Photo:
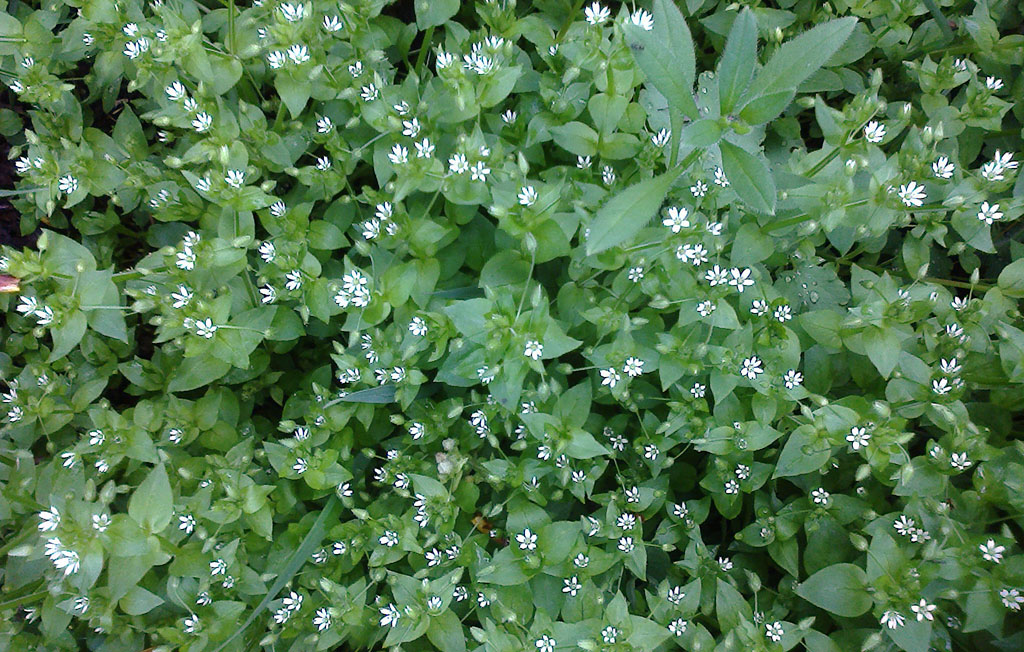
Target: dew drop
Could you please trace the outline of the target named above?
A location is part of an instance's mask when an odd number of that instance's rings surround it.
[[[811,291],[809,295],[810,301],[813,304],[818,302],[819,298],[819,294],[815,291]]]

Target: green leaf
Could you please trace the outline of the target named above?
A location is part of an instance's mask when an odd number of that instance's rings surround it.
[[[685,20],[675,4],[669,0],[655,0],[653,13],[654,25],[650,32],[629,22],[625,25],[624,32],[634,57],[649,82],[668,100],[669,106],[696,120],[699,116],[693,94],[693,85],[695,77],[695,54],[691,35]]]
[[[384,385],[382,386],[360,390],[350,393],[338,399],[343,402],[364,403],[374,403],[381,404],[394,402],[395,398],[396,389],[394,385]]]
[[[460,0],[415,0],[414,4],[416,17],[416,25],[419,30],[423,30],[427,28],[444,24],[449,19],[455,15],[459,10],[460,4]]]
[[[620,192],[601,207],[594,217],[586,245],[586,254],[592,255],[627,241],[638,233],[659,210],[673,182],[680,173],[680,169],[675,169],[653,178],[642,181]]]
[[[177,367],[167,387],[168,392],[188,391],[209,384],[225,375],[231,368],[231,364],[212,356],[203,355],[184,359]]]
[[[54,346],[47,362],[52,362],[65,356],[80,343],[87,329],[87,317],[82,311],[77,310],[68,317],[63,318],[51,331]]]
[[[588,110],[597,129],[602,134],[609,134],[614,131],[626,110],[629,102],[625,97],[598,93],[591,97],[588,103]]]
[[[581,429],[577,429],[572,432],[570,441],[566,451],[569,456],[576,459],[587,459],[610,454],[610,452],[605,446],[601,444],[589,433]]]
[[[800,475],[818,470],[828,461],[831,455],[831,446],[827,440],[819,440],[812,438],[813,427],[801,426],[790,435],[781,453],[773,475],[774,478]]]
[[[998,277],[997,284],[1006,296],[1017,298],[1024,298],[1024,259],[1020,259],[1011,263],[1002,270]]]
[[[597,152],[598,134],[589,126],[581,122],[574,121],[566,124],[550,128],[549,130],[555,142],[561,147],[578,156],[594,156]]]
[[[134,492],[128,504],[128,515],[144,529],[151,533],[158,534],[169,524],[173,514],[173,498],[170,484],[164,465],[156,465]]]
[[[284,587],[307,562],[315,548],[319,547],[327,529],[328,523],[333,523],[340,506],[340,501],[336,495],[332,495],[322,510],[299,546],[295,550],[273,584],[256,607],[241,625],[235,629],[229,637],[212,651],[220,652],[226,648],[250,626],[262,613],[270,602],[274,600]]]
[[[752,610],[746,599],[729,583],[719,578],[717,582],[717,588],[715,600],[715,606],[719,623],[722,631],[726,632],[736,627],[743,622],[751,622],[753,618]]]
[[[839,49],[850,35],[857,23],[857,19],[853,17],[845,17],[820,24],[783,44],[757,75],[747,96],[754,98],[782,91],[794,90],[806,79],[828,61],[831,56]]]
[[[753,211],[773,215],[776,207],[776,186],[770,170],[762,159],[753,155],[728,141],[721,141],[720,146],[724,171],[731,186],[742,201]]]
[[[768,258],[774,251],[774,244],[770,237],[764,234],[756,223],[749,222],[740,227],[733,244],[731,254],[731,261],[734,266],[749,266]]]
[[[137,585],[132,587],[124,597],[118,603],[119,607],[125,612],[130,615],[136,616],[145,614],[164,603],[162,598]]]
[[[866,589],[867,583],[866,575],[860,567],[847,563],[839,563],[827,567],[818,571],[796,587],[796,593],[809,602],[832,613],[846,617],[855,617],[867,612],[871,607],[873,602]]]
[[[692,123],[683,130],[680,139],[680,144],[685,147],[698,148],[706,148],[716,143],[721,139],[722,131],[716,120],[708,119],[702,119]]]
[[[862,334],[863,344],[869,358],[882,376],[886,379],[890,376],[898,361],[901,349],[901,340],[897,333],[893,330],[870,325]]]
[[[293,119],[297,119],[301,114],[312,92],[312,82],[307,78],[296,78],[290,73],[279,73],[275,78],[275,87],[280,97],[287,107]]]
[[[642,616],[630,615],[630,631],[628,642],[634,648],[638,650],[656,650],[671,634],[667,627]]]
[[[744,8],[734,20],[718,67],[718,74],[721,114],[728,114],[737,103],[750,81],[757,58],[757,27],[756,18],[749,8]]]
[[[443,650],[447,652],[466,652],[466,634],[458,617],[450,609],[437,616],[432,616],[426,633],[429,641],[439,650]]]
[[[751,125],[757,125],[766,123],[778,116],[787,108],[795,95],[795,91],[788,90],[764,95],[749,102],[739,113],[740,119]]]

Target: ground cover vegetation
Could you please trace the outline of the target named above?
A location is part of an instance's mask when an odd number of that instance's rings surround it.
[[[836,652],[1023,649],[1024,536],[1024,356],[1021,140],[1024,117],[1024,24],[1017,2],[952,0],[596,1],[71,0],[43,3],[9,0],[0,16],[0,75],[7,89],[0,121],[17,181],[4,191],[0,371],[0,647],[9,650],[424,650],[501,652],[715,650]]]

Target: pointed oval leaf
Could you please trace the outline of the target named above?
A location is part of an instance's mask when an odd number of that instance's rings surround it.
[[[693,84],[695,77],[695,56],[691,34],[681,13],[674,3],[667,0],[654,0],[653,30],[647,31],[629,21],[625,27],[625,35],[634,57],[650,84],[665,96],[670,106],[695,119],[699,118],[693,95]]]
[[[856,617],[870,610],[873,601],[865,589],[867,581],[865,572],[857,566],[847,563],[839,563],[824,568],[813,574],[796,588],[796,593],[809,602],[832,613],[845,617]]]
[[[757,58],[757,26],[755,15],[746,7],[734,20],[718,68],[718,73],[721,113],[726,114],[736,105],[751,79]]]
[[[594,218],[586,246],[587,255],[592,255],[629,240],[655,215],[665,198],[672,183],[678,175],[679,171],[670,171],[662,175],[642,181],[622,191],[600,208]]]
[[[728,141],[722,141],[720,144],[723,166],[726,176],[739,198],[753,211],[773,215],[776,207],[776,187],[770,170],[762,160]]]
[[[857,23],[857,19],[853,17],[845,17],[818,25],[783,44],[757,75],[748,94],[751,98],[786,90],[793,90],[813,73],[824,65],[849,37]]]

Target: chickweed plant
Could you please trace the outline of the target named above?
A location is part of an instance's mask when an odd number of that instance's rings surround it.
[[[369,650],[518,652],[666,650],[780,652],[1024,650],[1024,444],[1024,259],[1022,150],[1024,37],[1019,3],[1000,0],[579,1],[195,0],[9,0],[0,16],[0,76],[9,92],[0,119],[18,182],[4,193],[35,246],[1,249],[0,649],[185,652]]]

